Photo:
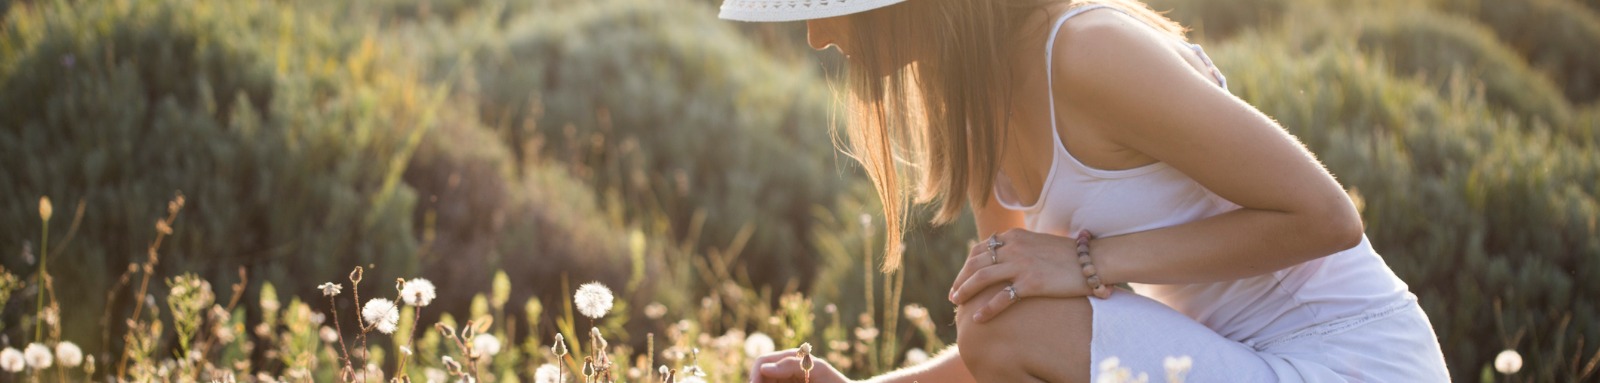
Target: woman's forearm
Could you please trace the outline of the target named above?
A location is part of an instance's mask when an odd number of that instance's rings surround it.
[[[912,367],[908,367],[869,379],[867,383],[910,383],[914,382],[931,383],[976,383],[976,380],[968,370],[960,357],[958,347],[951,346],[936,356],[927,361]]]
[[[1344,212],[1334,211],[1321,214],[1298,214],[1245,208],[1198,221],[1156,230],[1104,238],[1091,242],[1091,254],[1103,280],[1109,283],[1140,283],[1163,284],[1204,283],[1238,279],[1269,273],[1353,247],[1361,241],[1362,229],[1359,218],[1344,217]]]

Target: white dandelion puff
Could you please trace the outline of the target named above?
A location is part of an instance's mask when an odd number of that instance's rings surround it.
[[[436,292],[435,285],[423,278],[416,278],[404,283],[404,286],[400,293],[403,301],[409,305],[420,307],[429,305],[436,297]]]
[[[342,285],[331,282],[328,282],[323,284],[318,286],[318,287],[322,292],[325,296],[336,296],[340,294],[342,289]]]
[[[1169,356],[1165,358],[1163,362],[1168,382],[1177,383],[1182,382],[1192,367],[1193,362],[1191,356],[1185,355],[1180,357],[1173,357]]]
[[[0,351],[0,369],[4,369],[5,371],[14,373],[22,371],[25,366],[24,358],[22,352],[14,348],[7,347],[2,351]]]
[[[575,294],[575,302],[579,310],[583,315],[592,319],[597,319],[605,315],[612,307],[614,303],[614,298],[610,289],[596,281],[582,285]]]
[[[428,383],[444,383],[448,382],[448,376],[446,372],[437,368],[429,367],[424,370],[424,375]]]
[[[926,362],[931,356],[925,351],[919,348],[908,349],[905,355],[905,366],[914,366]]]
[[[1514,374],[1520,371],[1523,364],[1523,360],[1520,354],[1516,350],[1507,349],[1498,354],[1494,361],[1495,370],[1503,374]]]
[[[770,353],[775,351],[775,341],[769,336],[760,332],[755,332],[745,339],[744,344],[744,349],[747,356],[753,358]]]
[[[540,366],[535,372],[535,383],[560,383],[560,371],[558,367],[552,364],[547,363]]]
[[[369,326],[375,326],[378,331],[387,334],[392,334],[397,328],[397,324],[399,317],[399,312],[393,301],[383,298],[377,298],[369,300],[362,310],[362,317]]]
[[[501,350],[502,344],[498,338],[489,334],[479,334],[472,339],[474,350],[478,352],[480,356],[487,358],[498,354]]]
[[[29,368],[39,370],[51,367],[53,360],[52,352],[48,347],[38,343],[32,343],[24,349],[24,359]]]
[[[56,358],[63,367],[72,368],[79,366],[83,360],[83,353],[80,347],[69,341],[63,341],[56,346],[55,353]]]

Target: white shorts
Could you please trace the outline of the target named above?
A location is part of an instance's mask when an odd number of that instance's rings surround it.
[[[1412,298],[1356,316],[1318,324],[1252,347],[1219,335],[1213,330],[1157,301],[1120,289],[1109,300],[1089,299],[1093,308],[1093,325],[1091,347],[1091,381],[1100,381],[1100,362],[1113,357],[1135,377],[1143,371],[1153,383],[1167,381],[1164,359],[1188,355],[1193,361],[1184,382],[1446,382],[1450,380],[1435,334],[1425,314]]]

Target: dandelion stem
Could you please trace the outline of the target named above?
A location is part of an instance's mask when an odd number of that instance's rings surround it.
[[[40,291],[37,297],[34,342],[38,343],[42,343],[42,332],[44,319],[43,312],[45,297],[45,292],[49,289],[47,264],[49,252],[48,249],[48,217],[41,217],[42,223],[42,232],[39,273],[36,277]]]
[[[357,369],[357,375],[359,381],[365,382],[365,374],[366,370],[368,346],[366,334],[371,328],[370,326],[361,325],[358,333],[358,337],[361,342],[361,347],[359,355],[361,355],[363,364],[361,368]],[[352,282],[352,296],[354,300],[354,306],[358,311],[361,306],[361,302],[359,298],[359,283],[362,279],[363,269],[360,265],[354,269],[350,279]],[[358,314],[358,326],[361,319]]]
[[[138,294],[134,298],[136,302],[133,314],[131,318],[132,323],[137,323],[144,306],[143,298],[147,295],[150,278],[154,272],[154,268],[159,264],[159,249],[164,239],[171,231],[171,225],[175,220],[184,203],[184,197],[180,191],[168,205],[168,217],[162,220],[158,220],[156,237],[147,249],[148,260],[142,268],[143,274]],[[121,378],[125,374],[129,352],[124,352],[119,359],[117,377]]]
[[[353,365],[351,363],[348,350],[345,342],[341,325],[337,314],[338,310],[336,304],[336,298],[333,296],[329,296],[330,304],[330,309],[338,336],[342,358],[345,367],[353,369]]]

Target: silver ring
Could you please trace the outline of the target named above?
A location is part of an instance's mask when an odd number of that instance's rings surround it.
[[[999,240],[996,236],[992,234],[988,239],[987,244],[988,248],[991,252],[995,251],[1002,246],[1006,244]]]
[[[1009,285],[1004,289],[1009,295],[1010,302],[1014,302],[1018,299],[1014,285]]]

